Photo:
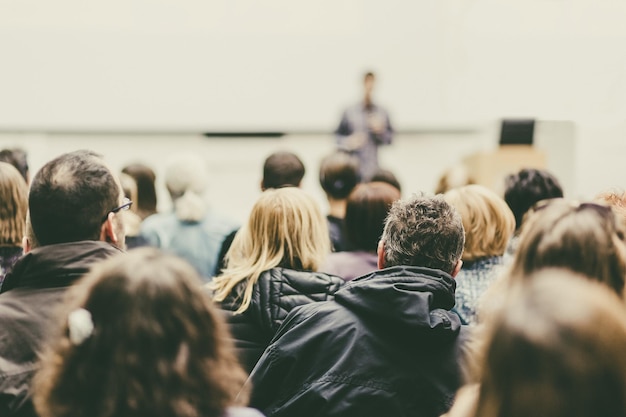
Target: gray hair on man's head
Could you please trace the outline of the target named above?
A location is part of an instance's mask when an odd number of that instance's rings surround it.
[[[463,253],[465,234],[461,218],[457,211],[444,200],[443,196],[423,193],[414,195],[410,198],[396,201],[392,206],[387,217],[385,226],[381,240],[384,246],[384,267],[404,265],[424,267],[441,270],[448,273],[452,273]]]

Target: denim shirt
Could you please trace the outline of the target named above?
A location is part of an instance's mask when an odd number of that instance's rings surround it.
[[[160,213],[152,215],[145,219],[141,226],[141,234],[147,241],[149,245],[170,251],[188,261],[207,282],[214,275],[222,242],[226,236],[239,227],[238,223],[210,209],[200,222],[189,222],[179,220],[174,213]]]
[[[456,302],[454,310],[459,316],[464,324],[476,324],[477,320],[476,313],[479,302],[483,294],[492,283],[497,280],[504,271],[506,265],[510,257],[506,256],[495,256],[476,260],[476,261],[464,263],[461,269],[455,278],[456,284],[455,298]]]

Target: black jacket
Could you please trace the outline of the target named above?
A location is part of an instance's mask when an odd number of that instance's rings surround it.
[[[224,312],[235,342],[237,353],[245,369],[250,372],[289,312],[295,307],[312,302],[331,299],[333,294],[343,285],[344,281],[338,277],[319,272],[299,271],[282,268],[274,268],[262,273],[254,287],[251,303],[247,310],[241,314],[234,314],[241,304],[241,296],[245,288],[246,281],[241,282],[221,304],[221,308]]]
[[[438,417],[451,406],[455,392],[461,384],[461,361],[467,335],[456,314],[449,311],[454,305],[455,282],[448,274],[435,270],[413,267],[392,267],[352,280],[336,293],[334,301],[312,304],[295,309],[286,319],[253,371],[248,382],[253,386],[251,406],[260,409],[269,417],[297,416],[302,417],[322,416],[361,417],[387,416]]]
[[[34,416],[29,390],[32,377],[37,368],[37,351],[41,349],[48,332],[56,328],[56,311],[62,300],[66,289],[85,273],[93,263],[120,252],[121,251],[107,243],[92,241],[83,241],[71,243],[45,246],[35,249],[21,258],[15,265],[11,273],[5,279],[0,292],[0,416]]]

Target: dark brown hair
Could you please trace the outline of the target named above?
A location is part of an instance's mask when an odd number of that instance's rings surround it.
[[[159,417],[220,417],[226,408],[235,403],[235,397],[247,377],[236,358],[226,326],[218,315],[195,270],[183,260],[151,248],[139,248],[117,256],[97,266],[70,291],[67,311],[63,315],[61,333],[44,356],[34,383],[34,403],[41,417],[66,417],[73,416],[110,417],[144,416]],[[82,343],[71,342],[68,322],[68,314],[81,308],[87,310],[92,317],[93,331]],[[241,393],[240,401],[247,401],[247,393]]]
[[[99,240],[102,223],[108,212],[119,205],[121,190],[112,173],[104,163],[100,155],[87,150],[81,150],[61,155],[45,164],[33,178],[29,195],[29,207],[31,226],[37,241],[41,246],[46,245],[84,240]]]
[[[137,188],[137,198],[135,204],[137,212],[143,220],[150,215],[157,212],[157,198],[155,182],[156,178],[155,172],[148,166],[142,163],[134,163],[126,166],[122,169],[122,172],[134,178]]]
[[[356,249],[375,252],[377,248],[378,242],[382,234],[386,217],[389,210],[393,202],[401,198],[400,191],[391,185],[383,182],[373,182],[367,183],[359,184],[349,196],[347,202],[345,222],[346,222],[346,230],[350,241]]]
[[[305,174],[305,168],[303,163],[299,157],[292,152],[280,151],[272,154],[265,159],[263,167],[263,172],[262,187],[264,190],[268,189],[285,187],[290,186],[299,187],[302,180]]]

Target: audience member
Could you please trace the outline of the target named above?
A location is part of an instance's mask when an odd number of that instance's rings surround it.
[[[604,283],[619,295],[623,294],[626,277],[626,245],[624,241],[626,229],[609,206],[588,202],[580,203],[557,199],[539,203],[534,207],[532,213],[525,222],[517,254],[513,259],[511,275],[512,279],[523,278],[544,267],[560,267],[569,269]]]
[[[279,188],[289,186],[300,187],[301,182],[305,174],[305,169],[304,165],[298,156],[291,152],[283,151],[279,151],[268,156],[264,162],[263,169],[263,176],[261,186],[262,190],[274,188]]]
[[[450,407],[454,394],[462,381],[462,355],[467,337],[467,328],[462,328],[458,316],[450,311],[454,305],[454,277],[460,269],[464,240],[464,232],[460,215],[440,196],[419,195],[407,200],[397,200],[390,210],[378,249],[380,270],[352,281],[336,293],[333,301],[305,305],[291,311],[248,379],[253,388],[251,404],[271,416],[335,416],[350,417],[409,416],[438,417]]]
[[[503,311],[495,318],[487,339],[487,351],[481,371],[481,384],[468,387],[460,391],[454,406],[447,417],[516,417],[539,416],[561,417],[626,416],[626,319],[623,300],[603,286],[581,278],[570,271],[548,269],[528,278],[525,285],[510,296]]]
[[[378,261],[377,250],[378,242],[382,234],[387,214],[393,202],[402,198],[398,189],[384,182],[371,182],[357,185],[353,192],[348,196],[345,221],[347,229],[347,236],[353,247],[351,251],[338,252],[330,254],[323,267],[323,271],[339,276],[348,281],[377,269]]]
[[[12,148],[10,149],[4,149],[0,151],[0,161],[8,163],[12,165],[16,168],[23,178],[28,185],[30,182],[30,175],[28,161],[28,155],[26,151],[21,148]]]
[[[613,210],[616,214],[618,218],[624,225],[626,228],[626,191],[619,189],[613,189],[609,190],[606,190],[599,193],[594,197],[594,201],[603,204],[611,206]]]
[[[523,283],[530,276],[544,268],[563,268],[601,282],[621,297],[624,293],[624,285],[626,278],[626,245],[624,241],[625,229],[610,207],[588,202],[580,203],[572,202],[562,199],[541,201],[530,210],[524,223],[520,237],[519,247],[507,272],[502,278],[494,282],[487,290],[478,309],[479,328],[475,331],[472,366],[481,362],[481,358],[484,353],[484,333],[489,327],[489,323],[499,316],[507,308],[506,297],[511,287],[518,283]]]
[[[0,288],[7,273],[12,269],[14,264],[22,255],[23,251],[22,240],[25,235],[25,227],[26,215],[28,208],[28,187],[24,179],[18,171],[11,165],[4,162],[0,162],[0,272]]]
[[[303,178],[305,174],[305,168],[302,162],[298,156],[291,152],[283,151],[278,151],[269,155],[265,160],[263,166],[263,177],[261,181],[261,191],[277,188],[288,187],[300,187]],[[225,237],[222,243],[218,258],[219,261],[214,275],[219,275],[225,267],[225,263],[226,255],[231,246],[238,229],[233,231]]]
[[[118,213],[130,206],[130,202],[124,201],[122,191],[116,178],[98,155],[88,151],[78,151],[62,155],[45,164],[33,178],[29,194],[29,212],[24,249],[26,254],[16,263],[11,273],[6,276],[0,292],[0,316],[2,320],[0,331],[0,416],[34,416],[29,387],[43,341],[54,322],[53,312],[61,304],[64,292],[95,263],[120,252],[124,245],[124,227]]]
[[[155,183],[156,179],[156,174],[150,167],[142,163],[134,163],[126,166],[122,169],[122,172],[134,178],[137,186],[137,192],[136,211],[142,220],[157,212],[157,196]]]
[[[319,178],[320,184],[326,195],[329,207],[329,212],[327,218],[332,247],[334,252],[339,252],[351,249],[347,236],[344,219],[346,210],[346,204],[347,198],[350,193],[360,181],[358,166],[358,161],[353,157],[344,152],[336,152],[323,158],[320,165]]]
[[[335,132],[337,146],[339,150],[350,152],[358,158],[362,181],[369,181],[378,168],[378,146],[392,144],[393,131],[387,111],[373,101],[373,90],[375,79],[375,73],[367,72],[364,77],[364,96],[361,101],[343,112],[340,123]]]
[[[455,310],[465,324],[476,324],[476,308],[480,299],[489,286],[502,274],[505,263],[505,252],[515,229],[515,217],[504,200],[492,191],[481,185],[467,185],[448,190],[443,197],[460,213],[466,235],[464,252],[462,257],[463,267],[456,277]]]
[[[165,171],[165,182],[173,203],[174,210],[166,213],[157,213],[145,219],[141,226],[141,233],[150,245],[170,251],[182,257],[195,267],[199,274],[207,281],[213,276],[217,266],[220,248],[224,238],[238,226],[234,221],[210,208],[206,200],[206,191],[208,187],[209,176],[205,160],[193,154],[180,154],[173,157],[167,164]]]
[[[399,192],[403,192],[402,191],[401,185],[398,179],[392,171],[387,169],[379,168],[370,179],[370,182],[383,182],[391,185],[396,188]]]
[[[542,200],[557,198],[561,198],[564,196],[562,188],[557,179],[549,172],[545,170],[535,169],[523,169],[516,173],[508,175],[505,179],[505,185],[504,198],[514,215],[516,223],[516,231],[507,251],[511,254],[515,252],[518,240],[519,234],[523,221],[525,213],[536,203]]]
[[[130,210],[126,210],[121,213],[124,223],[127,249],[130,249],[141,246],[148,246],[148,241],[141,234],[140,228],[142,221],[141,217],[138,215],[136,205],[132,204]],[[119,178],[124,195],[128,200],[135,202],[138,198],[137,185],[134,179],[129,175],[121,172]]]
[[[201,285],[201,281],[194,269],[181,259],[149,247],[131,251],[128,255],[115,257],[97,266],[70,291],[55,337],[43,357],[41,367],[34,380],[34,402],[40,417],[64,417],[83,416],[98,417],[121,416],[182,417],[253,417],[262,415],[251,409],[231,406],[247,401],[247,393],[237,394],[246,376],[236,358],[229,341],[227,329]]]
[[[289,311],[301,304],[329,299],[344,281],[340,278],[316,271],[330,251],[330,242],[325,220],[315,200],[297,187],[265,190],[253,207],[247,224],[237,234],[227,255],[226,268],[221,275],[213,279],[211,287],[214,291],[214,299],[226,313],[240,358],[249,372],[253,367]]]
[[[467,185],[474,184],[475,180],[470,175],[466,166],[462,164],[457,164],[446,170],[441,176],[438,181],[435,191],[436,194],[443,194],[450,190]]]

